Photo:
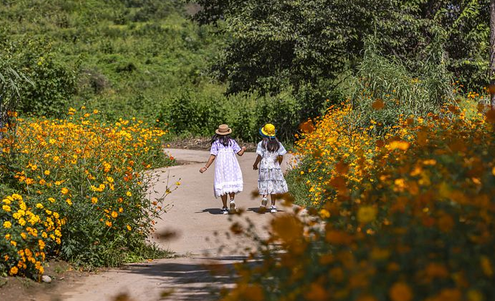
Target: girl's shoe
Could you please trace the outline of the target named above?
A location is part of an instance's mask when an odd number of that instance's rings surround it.
[[[228,208],[226,207],[224,207],[220,210],[223,212],[221,213],[225,215],[229,213]]]
[[[236,205],[234,200],[231,200],[230,203],[230,213],[235,213],[236,211]]]
[[[272,206],[270,210],[271,213],[277,213],[277,209],[276,206]]]

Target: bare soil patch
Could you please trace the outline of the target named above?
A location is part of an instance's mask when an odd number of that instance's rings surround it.
[[[47,283],[23,277],[0,277],[0,300],[5,301],[56,301],[61,300],[58,296],[57,287],[62,284],[78,281],[81,277],[85,277],[93,273],[74,268],[68,262],[52,260],[45,267],[45,274],[51,278],[51,282]],[[102,268],[97,271],[104,271]]]

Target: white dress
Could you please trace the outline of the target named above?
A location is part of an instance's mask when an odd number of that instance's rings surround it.
[[[243,189],[243,181],[242,172],[239,164],[236,155],[241,149],[235,140],[232,139],[227,147],[222,144],[217,140],[212,144],[210,152],[211,154],[216,156],[215,163],[214,188],[214,195],[217,197],[230,193],[240,193]]]
[[[287,152],[281,143],[279,141],[279,150],[276,152],[270,152],[263,147],[263,143],[261,140],[258,144],[256,153],[262,157],[259,168],[258,187],[260,195],[277,194],[282,194],[288,192],[288,187],[283,175],[278,159],[278,156],[284,156]]]

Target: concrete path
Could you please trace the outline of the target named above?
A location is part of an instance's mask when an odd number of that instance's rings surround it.
[[[162,247],[176,253],[180,257],[169,259],[163,259],[141,264],[132,264],[120,269],[115,269],[99,274],[89,276],[75,282],[62,284],[59,288],[60,300],[75,301],[100,300],[104,301],[113,300],[120,294],[125,293],[131,300],[140,301],[165,300],[160,295],[170,293],[169,300],[217,300],[210,291],[233,285],[233,278],[227,273],[233,269],[233,264],[245,258],[246,252],[244,248],[254,247],[252,242],[230,235],[226,235],[233,222],[238,222],[247,227],[246,218],[252,221],[256,232],[261,236],[267,235],[267,226],[273,217],[270,213],[258,214],[259,198],[252,199],[252,192],[257,188],[257,171],[252,170],[252,165],[256,157],[256,153],[245,153],[243,157],[238,157],[243,172],[244,182],[244,191],[236,197],[237,207],[247,211],[241,216],[221,215],[221,201],[213,197],[213,167],[203,174],[198,171],[205,163],[210,155],[207,151],[167,149],[169,153],[179,161],[185,164],[158,171],[156,177],[157,181],[150,196],[152,198],[162,196],[168,185],[182,184],[176,190],[166,197],[165,202],[170,207],[156,223],[157,233],[173,231],[178,235],[175,240],[163,241],[153,238]],[[287,159],[282,168],[287,169]],[[279,211],[284,209],[279,206]],[[212,270],[217,272],[212,274]]]

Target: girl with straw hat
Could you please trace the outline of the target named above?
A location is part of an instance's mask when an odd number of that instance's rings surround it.
[[[280,164],[282,161],[284,156],[287,152],[282,144],[277,140],[275,126],[272,124],[267,124],[260,129],[260,134],[264,139],[258,143],[256,154],[257,152],[258,155],[253,165],[253,170],[259,170],[258,184],[259,194],[262,195],[262,199],[260,211],[266,210],[268,200],[267,198],[269,194],[271,197],[271,206],[270,210],[272,213],[276,213],[277,209],[275,205],[275,197],[274,195],[288,192],[288,187],[283,175]]]
[[[215,160],[216,158],[214,180],[214,194],[216,198],[220,196],[223,204],[222,211],[223,214],[234,213],[236,210],[235,195],[243,190],[243,179],[242,174],[236,155],[242,156],[246,150],[245,146],[241,148],[235,140],[230,137],[232,130],[226,124],[222,124],[216,130],[211,142],[210,156],[205,166],[200,169],[200,173],[204,173]],[[230,198],[229,208],[227,206],[227,194]]]

